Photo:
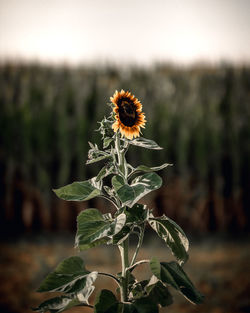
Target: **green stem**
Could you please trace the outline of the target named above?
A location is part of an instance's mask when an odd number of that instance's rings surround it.
[[[137,257],[138,253],[143,241],[145,226],[145,225],[144,223],[142,227],[140,227],[140,230],[139,237],[136,249],[131,262],[130,266],[132,266],[134,264]]]
[[[150,260],[141,260],[135,263],[131,266],[126,269],[129,270],[131,273],[133,269],[138,265],[146,263],[150,263]]]
[[[98,272],[98,275],[101,275],[110,277],[115,280],[118,285],[120,286],[120,282],[119,279],[116,279],[118,278],[113,275],[108,273],[100,272]]]
[[[122,271],[121,290],[121,300],[122,302],[126,302],[127,301],[128,291],[128,274],[127,269],[129,265],[128,253],[129,247],[129,238],[127,238],[119,247],[121,255],[122,267]]]
[[[116,133],[115,148],[117,153],[118,159],[118,164],[119,168],[125,179],[127,179],[128,170],[127,169],[126,161],[125,157],[124,152],[121,151],[120,144],[120,134],[118,132]]]
[[[122,267],[121,286],[121,300],[122,302],[126,302],[128,298],[128,274],[127,269],[129,266],[128,249],[129,251],[129,238],[127,238],[119,247],[120,252],[121,256]],[[127,172],[126,158],[125,160],[124,150],[122,153],[120,146],[120,134],[117,132],[116,134],[115,147],[118,158],[118,164],[119,168],[126,181],[127,177]]]
[[[105,195],[101,195],[99,196],[107,200],[113,204],[116,208],[118,211],[119,208],[115,201],[114,201],[109,197]]]

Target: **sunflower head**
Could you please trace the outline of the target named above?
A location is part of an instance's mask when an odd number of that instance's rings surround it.
[[[140,127],[144,128],[146,122],[144,113],[142,111],[142,106],[139,100],[133,95],[127,91],[121,90],[120,92],[116,91],[110,99],[114,106],[113,110],[115,114],[115,118],[116,120],[112,127],[115,132],[120,131],[122,136],[124,136],[129,139],[137,138],[140,134]]]

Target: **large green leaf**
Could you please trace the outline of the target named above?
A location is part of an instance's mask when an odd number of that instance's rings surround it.
[[[98,210],[94,209],[86,209],[79,214],[77,218],[77,223],[76,246],[80,248],[80,250],[84,250],[101,244],[108,243],[112,243],[112,238],[115,234],[119,233],[125,224],[126,220],[126,215],[123,213],[118,215],[114,220],[111,215],[102,215]]]
[[[157,276],[152,276],[151,280],[145,288],[148,294],[148,298],[152,300],[151,301],[161,305],[163,307],[170,305],[173,303],[173,299],[172,296],[168,290],[168,288],[160,281],[155,277]]]
[[[144,205],[136,203],[137,204],[134,204],[132,208],[128,207],[125,207],[124,212],[126,215],[126,225],[122,228],[120,232],[113,236],[112,241],[113,244],[121,244],[128,236],[133,229],[134,225],[138,225],[144,223],[147,218],[148,218],[149,212],[146,205]]]
[[[137,313],[158,313],[159,311],[157,303],[151,299],[146,297],[142,297],[144,298],[137,299],[133,304],[133,305],[136,309]]]
[[[142,204],[136,203],[131,208],[129,207],[126,208],[124,212],[125,213],[127,217],[127,221],[126,224],[130,223],[133,224],[140,224],[144,222],[148,217],[149,211],[147,208],[147,206]]]
[[[154,167],[150,167],[143,165],[139,165],[138,167],[134,168],[132,172],[130,173],[129,177],[130,177],[136,173],[139,172],[154,172],[159,171],[169,166],[173,166],[171,165],[173,164],[165,163],[160,166]]]
[[[119,303],[114,295],[111,291],[104,289],[97,295],[95,302],[94,309],[94,313],[158,313],[158,307],[155,303],[150,300],[146,298],[137,299],[137,300],[130,304],[128,303]]]
[[[155,141],[147,139],[142,137],[139,137],[135,139],[129,141],[129,145],[130,144],[141,147],[149,149],[158,150],[164,149],[158,145]]]
[[[156,258],[152,258],[150,262],[150,267],[153,274],[161,281],[166,284],[170,285],[183,294],[189,301],[193,303],[198,304],[203,302],[203,296],[194,286],[180,265],[176,262],[159,262]]]
[[[60,199],[71,201],[85,201],[93,198],[98,196],[102,194],[101,189],[101,184],[97,182],[95,178],[93,178],[86,181],[80,182],[75,182],[73,183],[57,189],[53,189],[53,190]]]
[[[118,304],[119,304],[116,298],[113,293],[109,290],[104,289],[100,291],[95,300],[94,309],[94,313],[118,313]]]
[[[41,313],[43,313],[49,311],[52,313],[57,313],[62,312],[75,306],[80,306],[78,305],[84,306],[88,304],[83,303],[76,298],[72,298],[68,296],[60,296],[62,297],[58,297],[52,298],[41,303],[38,307],[33,309],[33,311],[37,311]]]
[[[130,227],[126,225],[121,229],[121,231],[117,233],[117,234],[112,237],[112,244],[116,244],[114,245],[120,244],[125,240],[126,240],[129,235],[131,231],[131,227]]]
[[[171,295],[169,292],[167,287],[153,275],[150,280],[145,280],[138,282],[135,283],[130,290],[133,296],[133,299],[141,299],[141,298],[148,301],[149,299],[151,303],[162,305],[161,306],[163,307],[172,304],[173,300]]]
[[[122,203],[122,205],[131,207],[139,200],[144,196],[150,192],[155,190],[161,187],[162,183],[162,180],[160,176],[155,173],[146,173],[145,175],[139,176],[132,181],[131,185],[127,184],[124,180],[122,176],[117,175],[112,178],[112,184],[118,196]]]
[[[87,301],[94,288],[92,285],[97,277],[98,272],[91,272],[87,271],[81,258],[77,256],[73,256],[64,260],[57,266],[55,270],[46,277],[37,291],[40,292],[63,292],[69,294],[76,294],[81,293],[82,301]]]
[[[188,258],[188,254],[187,252],[189,248],[189,243],[187,238],[183,230],[172,220],[164,215],[160,217],[155,217],[151,214],[148,220],[152,228],[156,231],[160,238],[162,238],[166,243],[171,250],[172,252],[178,260],[181,265],[184,261],[185,263]]]

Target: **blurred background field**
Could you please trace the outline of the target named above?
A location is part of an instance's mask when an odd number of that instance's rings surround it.
[[[161,172],[166,185],[146,200],[161,214],[165,212],[184,227],[186,231],[204,232],[208,231],[231,232],[246,232],[249,226],[250,184],[250,68],[226,66],[214,67],[196,67],[184,69],[168,66],[155,66],[150,69],[136,68],[121,69],[114,67],[82,67],[75,69],[64,67],[47,67],[36,64],[30,65],[19,65],[7,64],[0,67],[1,101],[1,152],[0,156],[1,184],[1,230],[5,233],[48,230],[74,230],[76,213],[89,204],[63,202],[57,200],[51,190],[76,180],[83,180],[96,175],[101,165],[85,165],[88,149],[88,141],[97,142],[100,146],[100,136],[96,131],[99,121],[110,113],[109,98],[115,90],[123,88],[132,92],[142,101],[148,122],[142,136],[154,140],[165,149],[161,151],[153,151],[132,147],[129,152],[128,159],[133,165],[145,164],[154,166],[167,162],[175,165]],[[109,212],[108,204],[100,200],[91,200],[90,205]]]
[[[35,292],[43,278],[64,258],[79,253],[73,248],[77,213],[86,208],[97,208],[103,212],[114,212],[108,202],[98,199],[82,203],[59,201],[51,190],[77,180],[84,180],[96,175],[102,164],[85,166],[89,141],[101,144],[97,131],[99,121],[110,113],[109,99],[117,89],[129,90],[142,102],[147,121],[143,136],[154,140],[165,149],[158,151],[148,151],[138,147],[131,147],[127,158],[133,166],[141,164],[156,166],[166,162],[174,164],[159,173],[164,179],[164,186],[142,200],[158,215],[165,214],[177,222],[185,231],[190,239],[190,257],[185,267],[191,279],[205,296],[205,304],[195,307],[176,293],[174,305],[161,313],[243,313],[250,312],[250,270],[249,266],[250,194],[250,6],[249,0],[192,0],[180,1],[158,0],[129,0],[125,2],[114,0],[52,0],[0,0],[0,250],[0,313],[28,313],[48,296]],[[82,254],[88,269],[120,272],[118,252],[111,246],[94,248]],[[160,240],[148,229],[140,258],[158,255],[161,262],[173,258]],[[101,288],[115,288],[108,279],[97,279],[96,292]],[[149,275],[145,265],[136,274],[140,277]],[[72,309],[71,312],[91,312],[91,309]],[[132,248],[136,244],[131,240]]]
[[[109,98],[116,89],[130,90],[141,100],[148,121],[143,136],[154,140],[163,147],[163,151],[149,151],[132,146],[127,157],[132,164],[160,165],[166,161],[175,165],[160,173],[164,180],[164,186],[143,200],[159,215],[166,214],[180,224],[191,238],[191,251],[187,271],[207,298],[204,305],[196,307],[176,296],[177,301],[167,312],[223,312],[228,313],[249,312],[250,306],[248,293],[250,281],[248,264],[249,258],[250,154],[249,138],[250,130],[250,68],[225,65],[216,67],[200,66],[181,68],[168,65],[156,65],[150,68],[120,68],[113,66],[72,68],[64,66],[44,66],[40,64],[19,64],[7,63],[0,66],[0,102],[1,108],[0,123],[2,132],[0,136],[1,230],[1,306],[3,312],[25,312],[45,297],[34,292],[42,278],[64,258],[78,252],[73,249],[77,213],[87,207],[95,207],[104,212],[113,211],[109,204],[99,199],[82,203],[66,202],[57,199],[51,190],[76,180],[83,180],[97,174],[98,166],[85,165],[89,141],[101,143],[96,130],[104,114],[109,115]],[[83,254],[90,269],[109,269],[114,273],[119,271],[117,250],[99,247]],[[159,255],[160,259],[165,260],[169,258],[168,250],[149,233],[141,256]],[[98,280],[97,286],[110,286],[110,282]]]

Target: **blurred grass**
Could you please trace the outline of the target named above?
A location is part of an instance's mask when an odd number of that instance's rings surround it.
[[[204,304],[197,306],[190,303],[181,296],[172,290],[174,297],[174,304],[166,309],[162,308],[160,312],[178,313],[182,312],[189,313],[238,313],[249,312],[250,307],[249,292],[250,282],[249,267],[250,247],[247,238],[240,241],[219,240],[215,237],[191,244],[190,258],[185,266],[185,270],[195,284],[206,297]],[[31,307],[37,306],[41,301],[53,296],[49,293],[41,294],[35,292],[41,281],[62,259],[78,253],[73,247],[73,240],[72,236],[64,237],[56,237],[52,236],[45,239],[37,238],[30,240],[24,239],[17,242],[1,244],[0,273],[0,311],[7,313],[24,313],[31,312]],[[120,271],[119,264],[119,252],[113,247],[97,247],[81,254],[84,259],[89,270],[96,270],[105,272],[116,273]],[[158,240],[148,239],[139,255],[139,259],[157,256],[160,260],[165,261],[172,258],[165,246]],[[102,277],[97,279],[95,293],[103,287],[115,291],[116,287],[112,280]],[[145,278],[150,276],[147,265],[143,265],[135,271],[136,278]],[[91,309],[77,308],[68,312],[91,312]],[[90,302],[94,302],[92,296]]]

